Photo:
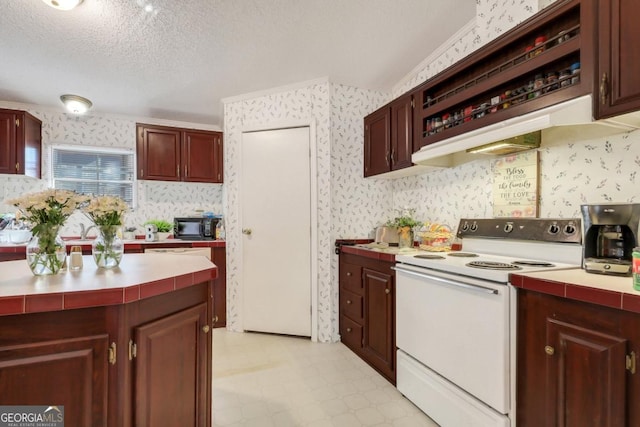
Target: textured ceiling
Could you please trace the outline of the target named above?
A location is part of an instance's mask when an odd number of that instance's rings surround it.
[[[387,91],[474,16],[476,0],[86,0],[74,11],[64,12],[53,9],[40,0],[3,0],[0,9],[0,100],[60,107],[59,96],[65,93],[81,95],[94,101],[93,111],[209,124],[222,126],[222,98],[323,77],[335,82],[370,89]]]

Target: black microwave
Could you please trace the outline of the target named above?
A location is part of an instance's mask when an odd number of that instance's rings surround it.
[[[174,238],[186,240],[216,240],[216,226],[220,218],[202,217],[183,217],[181,218],[174,218]]]

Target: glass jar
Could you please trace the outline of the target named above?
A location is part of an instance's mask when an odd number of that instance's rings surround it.
[[[540,36],[535,39],[534,47],[534,51],[532,56],[536,56],[543,52],[545,49],[547,39],[546,36]]]
[[[508,108],[511,106],[511,99],[512,93],[510,90],[506,90],[504,94],[501,97],[502,103],[503,101],[502,107],[503,109],[507,109]]]
[[[398,238],[399,236],[398,244],[399,248],[412,248],[414,245],[414,233],[411,227],[406,226],[404,227],[398,227]]]
[[[571,85],[571,71],[570,69],[566,69],[561,71],[559,77],[559,81],[560,87],[565,87]]]
[[[99,233],[92,243],[92,255],[97,266],[101,268],[113,268],[118,266],[122,258],[124,251],[124,244],[118,234],[119,226],[98,226]]]
[[[572,64],[570,68],[571,74],[572,75],[571,80],[571,85],[579,83],[580,77],[580,68],[581,66],[579,62],[575,62],[577,63]]]
[[[558,81],[558,74],[555,72],[551,72],[546,74],[546,85],[547,85],[543,92],[546,93],[553,91],[559,88]]]
[[[30,269],[34,275],[53,275],[59,273],[66,259],[66,247],[64,242],[58,234],[59,226],[46,224],[39,224],[33,229],[34,235],[27,245],[26,250],[26,258]]]

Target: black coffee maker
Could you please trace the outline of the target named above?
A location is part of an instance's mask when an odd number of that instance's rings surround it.
[[[638,240],[640,220],[640,204],[600,204],[596,205],[581,205],[583,219],[584,235],[583,242],[583,267],[586,272],[592,273],[625,276],[632,276],[632,256],[633,248],[638,246]]]

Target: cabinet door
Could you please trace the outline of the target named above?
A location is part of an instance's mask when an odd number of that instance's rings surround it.
[[[640,75],[637,71],[637,67],[640,62],[640,34],[638,30],[637,18],[640,14],[640,3],[636,0],[611,0],[599,2],[599,54],[599,72],[597,76],[600,91],[596,104],[596,110],[597,118],[603,118],[640,109]]]
[[[108,335],[101,335],[62,339],[43,342],[29,343],[0,347],[0,400],[2,405],[40,405],[63,406],[65,427],[107,426],[108,358]]]
[[[389,107],[385,107],[367,116],[364,120],[364,176],[367,177],[391,171],[390,158],[390,151],[391,147],[390,138],[391,137],[390,128],[391,116]]]
[[[213,328],[226,327],[226,252],[224,247],[215,247],[217,248],[212,248],[213,260],[212,260],[218,269],[218,277],[213,282]]]
[[[394,329],[394,308],[393,276],[385,273],[364,268],[363,272],[364,292],[364,331],[363,351],[368,356],[367,360],[394,381],[394,356],[395,352]]]
[[[587,426],[625,426],[625,377],[625,359],[627,343],[625,339],[552,319],[547,319],[547,344],[545,351],[548,356],[547,369],[547,425],[552,426],[580,427]]]
[[[181,132],[177,129],[144,125],[138,125],[137,146],[138,179],[152,180],[179,181],[181,178],[180,162],[181,164]]]
[[[218,183],[222,182],[221,168],[218,167],[219,163],[219,154],[221,146],[221,134],[218,132],[185,131],[183,137],[182,153],[183,163],[183,180],[193,182],[203,182]]]
[[[19,166],[17,173],[36,178],[41,178],[41,145],[42,125],[41,121],[27,113],[23,113],[18,124],[18,131],[21,135],[18,140],[16,156],[16,160]]]
[[[0,174],[13,174],[17,173],[16,168],[16,128],[15,124],[16,118],[15,114],[7,112],[0,112]]]
[[[407,95],[394,102],[391,106],[391,157],[391,169],[396,170],[412,166],[411,156],[413,152],[413,114],[412,99],[411,95]]]
[[[202,330],[207,324],[207,304],[203,303],[174,314],[135,328],[134,334],[137,347],[135,370],[135,389],[134,424],[139,427],[206,426],[208,416],[206,412],[207,382],[207,334]]]

